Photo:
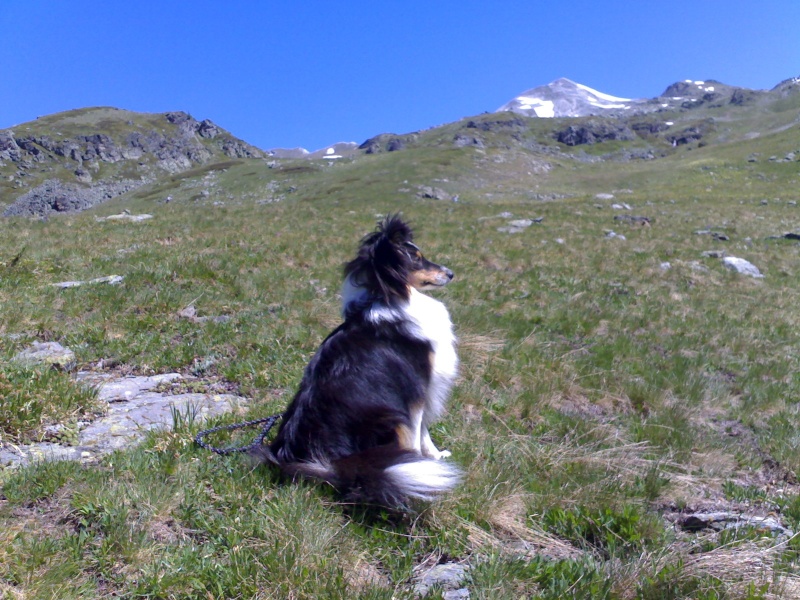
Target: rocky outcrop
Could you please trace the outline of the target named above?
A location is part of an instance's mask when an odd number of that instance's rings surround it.
[[[61,213],[76,212],[90,208],[109,199],[131,190],[147,182],[146,180],[126,180],[115,182],[102,182],[92,187],[85,187],[78,184],[64,183],[56,179],[50,179],[21,196],[3,211],[2,216],[7,217],[19,216],[26,217],[44,217],[53,213]]]
[[[620,122],[604,121],[590,121],[586,123],[578,125],[571,125],[564,129],[556,132],[554,136],[557,141],[568,146],[573,146],[585,144],[592,144],[605,141],[619,140],[622,141],[630,141],[636,139],[636,134],[625,124]]]
[[[509,118],[502,115],[495,119],[474,119],[467,122],[465,127],[469,129],[476,129],[480,131],[491,132],[514,130],[521,130],[527,127],[526,121],[520,117],[516,117]]]
[[[456,147],[467,147],[484,148],[485,144],[481,138],[476,136],[468,136],[460,134],[456,134],[453,139],[453,145]]]
[[[0,131],[0,160],[9,160],[13,162],[18,162],[21,158],[21,150],[14,137],[10,131]]]
[[[739,89],[734,90],[730,98],[730,104],[741,106],[753,103],[758,95],[756,91],[739,88]]]
[[[0,132],[0,159],[16,161],[48,162],[56,157],[64,158],[80,163],[96,161],[108,163],[114,163],[124,160],[137,160],[146,155],[151,155],[160,161],[171,163],[185,158],[188,166],[206,163],[213,155],[213,147],[208,147],[198,138],[216,140],[215,147],[227,157],[238,158],[261,158],[266,155],[258,149],[229,135],[223,135],[221,130],[209,120],[199,122],[185,112],[165,113],[166,121],[177,126],[176,136],[158,130],[143,131],[132,131],[116,139],[105,133],[98,133],[63,139],[54,139],[49,136],[17,136],[11,131]]]
[[[701,140],[706,135],[715,129],[711,122],[706,122],[689,126],[682,130],[673,134],[669,134],[665,136],[666,140],[672,143],[673,146],[679,146]]]
[[[381,134],[363,142],[358,148],[365,151],[366,154],[373,154],[385,152],[392,152],[402,150],[406,148],[408,144],[416,139],[416,134],[399,135],[391,134]]]

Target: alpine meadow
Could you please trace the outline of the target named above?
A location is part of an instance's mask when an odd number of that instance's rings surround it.
[[[72,110],[0,131],[0,379],[0,595],[5,598],[462,598],[747,599],[800,597],[800,310],[800,79],[789,79],[766,92],[707,82],[674,83],[660,98],[573,115],[558,113],[566,80],[525,104],[412,133],[389,134],[311,154],[260,150],[187,113],[143,114],[108,108]],[[428,256],[456,273],[448,286],[428,293],[447,306],[458,338],[459,372],[443,417],[430,434],[464,475],[454,492],[398,512],[344,503],[327,485],[291,481],[240,454],[217,456],[193,443],[200,430],[280,413],[291,400],[313,353],[341,320],[342,268],[379,220],[399,212]],[[148,402],[184,398],[159,425],[115,430],[90,443],[87,431],[132,407],[129,396],[107,397],[109,385],[153,380]],[[56,346],[71,351],[68,361],[25,360],[32,348]],[[252,429],[214,436],[215,445],[246,445],[258,432]],[[531,115],[532,105],[554,110],[552,119]],[[587,94],[585,86],[568,86],[570,94]]]

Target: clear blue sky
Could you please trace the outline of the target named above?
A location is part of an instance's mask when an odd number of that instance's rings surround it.
[[[52,113],[87,106],[112,106],[149,113],[183,109],[199,119],[207,118],[260,148],[304,146],[312,151],[337,141],[362,141],[381,132],[405,133],[493,110],[525,90],[564,76],[614,96],[651,98],[679,79],[712,79],[749,88],[768,89],[784,79],[800,75],[800,0],[671,0],[667,1],[503,0],[344,0],[338,1],[268,0],[0,0],[0,129]]]

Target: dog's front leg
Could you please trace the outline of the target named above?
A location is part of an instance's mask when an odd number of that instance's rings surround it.
[[[451,452],[447,450],[438,451],[431,438],[427,426],[422,423],[420,434],[420,446],[422,455],[439,460],[451,456]]]

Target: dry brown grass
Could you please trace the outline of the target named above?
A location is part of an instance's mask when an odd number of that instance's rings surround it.
[[[708,577],[723,582],[731,594],[744,593],[751,584],[768,587],[766,598],[796,598],[800,588],[800,576],[784,573],[778,574],[776,567],[789,540],[785,540],[777,544],[755,542],[747,542],[736,545],[721,546],[706,553],[684,556],[685,577]]]

